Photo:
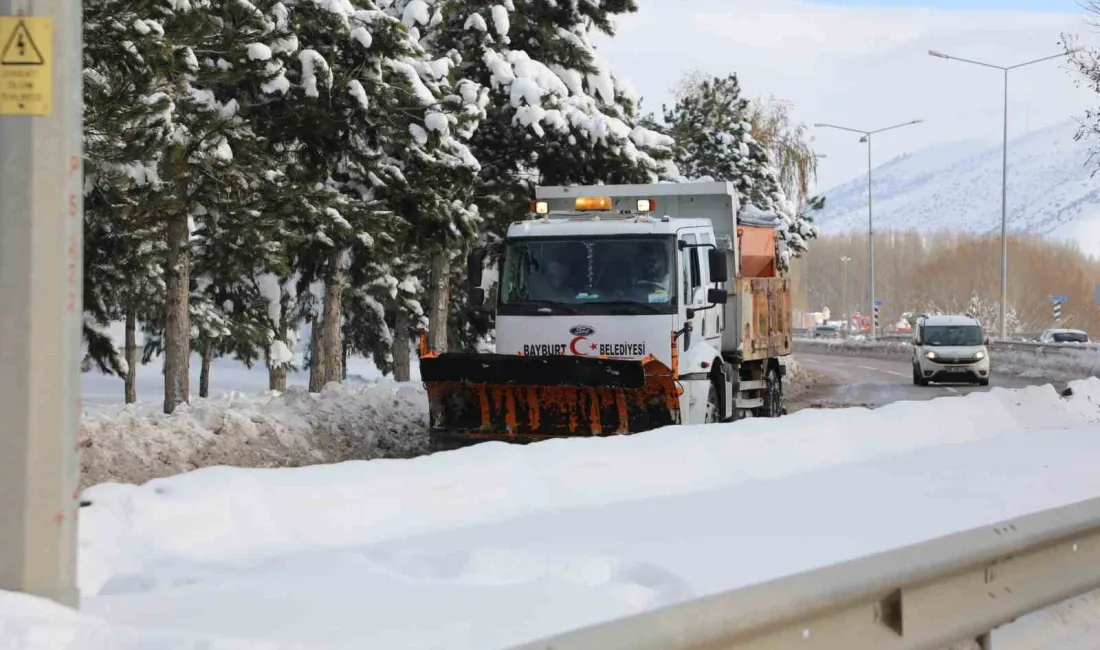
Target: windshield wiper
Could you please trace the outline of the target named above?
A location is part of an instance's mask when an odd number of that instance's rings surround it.
[[[521,307],[527,305],[540,305],[557,308],[572,314],[577,314],[575,306],[565,302],[543,299],[526,299],[512,304],[516,306]]]
[[[602,300],[587,304],[611,305],[618,306],[630,306],[637,307],[655,314],[659,314],[663,313],[662,309],[655,305],[634,301],[632,300],[619,299],[615,300]]]

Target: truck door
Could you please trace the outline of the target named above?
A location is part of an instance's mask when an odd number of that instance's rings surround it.
[[[707,336],[705,319],[702,314],[696,314],[688,318],[686,312],[687,308],[697,308],[705,306],[705,291],[702,291],[703,283],[703,267],[700,263],[699,248],[687,248],[679,251],[680,258],[681,276],[680,282],[682,301],[681,313],[684,323],[691,322],[697,336]],[[685,232],[680,235],[680,240],[690,245],[699,243],[698,236],[693,232]]]

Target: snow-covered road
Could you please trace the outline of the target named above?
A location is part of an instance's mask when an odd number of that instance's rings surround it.
[[[138,486],[101,485],[85,492],[94,505],[81,512],[81,574],[85,613],[132,630],[164,630],[320,648],[501,648],[537,637],[1098,495],[1100,483],[1094,460],[1100,453],[1100,379],[1074,384],[1074,395],[1064,400],[1050,386],[889,405],[878,409],[806,410],[784,418],[704,427],[676,427],[625,438],[555,441],[522,447],[493,444],[409,460],[387,460],[276,470],[211,468]],[[1071,628],[1058,613],[1035,619],[1027,634],[1004,630],[997,648],[1051,648],[1047,641],[1061,634],[1089,635],[1097,603],[1085,599]]]
[[[833,408],[848,406],[878,407],[898,401],[923,400],[988,391],[992,388],[1021,388],[1052,383],[1049,379],[1039,376],[1029,377],[995,371],[991,377],[991,386],[984,387],[968,384],[917,386],[912,384],[911,365],[907,360],[799,351],[794,357],[808,370],[824,374],[829,379],[815,390],[801,397],[800,401],[812,407]],[[1057,388],[1065,387],[1065,382],[1053,382]]]

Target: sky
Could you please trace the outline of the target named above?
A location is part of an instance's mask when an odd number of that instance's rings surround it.
[[[1100,44],[1100,31],[1087,25],[1077,0],[846,0],[845,6],[816,0],[640,0],[637,14],[618,18],[616,38],[594,38],[600,56],[641,95],[643,112],[660,112],[661,105],[672,101],[670,89],[688,70],[714,74],[738,73],[745,96],[773,96],[792,102],[795,118],[809,126],[815,148],[821,156],[817,189],[826,190],[867,172],[867,150],[857,135],[810,126],[819,121],[870,131],[919,118],[925,122],[874,136],[873,163],[876,167],[899,155],[941,143],[975,138],[999,145],[1002,137],[1003,77],[999,71],[928,56],[929,49],[1006,66],[1064,51],[1060,43],[1063,32],[1078,35],[1084,44]],[[1100,96],[1076,84],[1078,77],[1063,60],[1058,59],[1015,70],[1010,75],[1009,138],[1082,116],[1086,108],[1100,106]]]

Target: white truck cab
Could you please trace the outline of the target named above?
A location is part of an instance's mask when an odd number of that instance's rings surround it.
[[[964,315],[922,315],[913,329],[913,381],[915,385],[925,386],[932,382],[959,383],[974,383],[984,386],[989,384],[990,364],[987,339],[978,320]]]

